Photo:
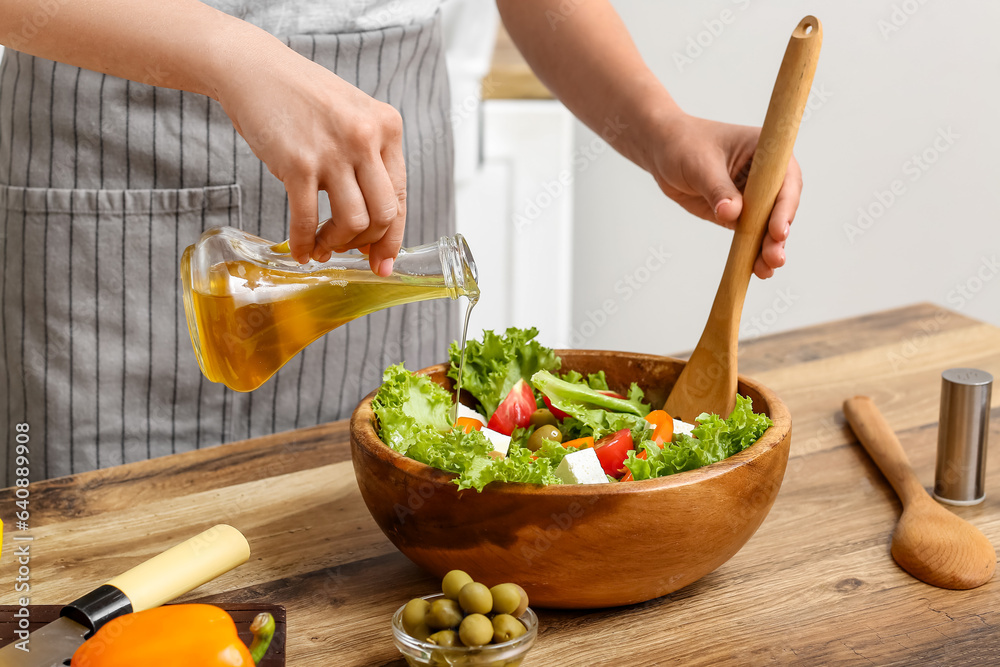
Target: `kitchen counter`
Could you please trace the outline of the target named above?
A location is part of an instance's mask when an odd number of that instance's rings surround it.
[[[525,665],[773,664],[995,664],[1000,651],[998,581],[971,591],[942,591],[911,578],[890,559],[890,535],[902,506],[846,425],[840,407],[845,398],[859,393],[871,396],[897,433],[923,485],[933,485],[941,370],[972,365],[1000,377],[1000,329],[935,306],[924,304],[746,341],[740,351],[741,371],[771,387],[789,405],[794,423],[791,453],[782,489],[766,521],[744,548],[714,573],[666,597],[630,607],[585,612],[540,610],[540,633]],[[389,616],[409,598],[433,592],[438,583],[396,551],[371,520],[359,494],[350,459],[347,421],[37,483],[31,489],[31,534],[31,603],[64,603],[210,525],[226,521],[243,531],[253,548],[250,562],[190,593],[184,600],[282,604],[287,610],[289,666],[404,665],[390,638]],[[980,528],[996,547],[1000,540],[1000,407],[992,410],[986,501],[977,506],[951,509]],[[0,514],[6,526],[0,570],[0,604],[14,603],[14,492],[0,489]],[[652,544],[648,559],[635,567],[655,567],[660,555]],[[607,577],[628,577],[629,563]],[[992,405],[1000,406],[1000,391],[995,390]]]

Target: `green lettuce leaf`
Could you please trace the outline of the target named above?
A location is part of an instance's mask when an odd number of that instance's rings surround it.
[[[474,488],[480,491],[492,481],[529,483],[543,485],[561,483],[561,479],[554,474],[556,464],[545,458],[531,459],[532,452],[526,448],[512,446],[505,458],[497,460],[487,458],[488,463],[474,470],[463,473],[457,481],[460,488]]]
[[[609,411],[630,413],[639,417],[643,417],[650,412],[650,407],[642,402],[643,391],[633,382],[627,399],[621,399],[601,393],[582,380],[570,381],[560,378],[545,370],[540,370],[531,376],[530,383],[550,400],[555,407],[566,412],[562,406],[578,403],[588,407],[594,407]]]
[[[637,446],[636,451],[629,452],[625,465],[632,473],[635,480],[649,479],[694,469],[720,461],[747,448],[756,442],[773,423],[766,415],[753,413],[752,402],[749,398],[738,395],[735,408],[729,418],[723,421],[718,415],[702,414],[696,418],[697,425],[690,436],[683,434],[676,435],[673,442],[663,449],[648,439]],[[646,460],[636,458],[636,454],[643,449],[647,452]]]
[[[383,375],[383,383],[372,402],[372,407],[379,421],[383,443],[405,455],[413,442],[451,430],[450,412],[453,403],[451,393],[427,377],[416,375],[406,370],[401,363],[387,368]]]
[[[562,363],[552,349],[543,346],[534,339],[538,332],[536,328],[523,329],[508,328],[502,337],[489,330],[484,331],[482,341],[471,340],[467,342],[464,372],[462,386],[472,394],[480,403],[486,416],[492,416],[501,401],[520,378],[527,380],[539,370],[557,370]],[[461,360],[461,350],[458,342],[453,342],[449,348],[450,366],[448,376],[457,381]]]
[[[602,370],[594,374],[588,374],[585,379],[580,372],[573,370],[567,372],[559,375],[560,379],[570,382],[577,383],[583,383],[595,390],[610,390],[605,377],[605,372]]]
[[[455,482],[461,489],[474,488],[480,491],[492,481],[544,484],[561,483],[554,473],[556,462],[543,458],[531,459],[532,452],[518,444],[526,441],[529,430],[519,428],[506,458],[497,461],[490,456],[493,446],[481,431],[474,430],[468,433],[450,426],[451,394],[428,377],[413,374],[399,364],[385,370],[382,385],[371,402],[378,421],[380,438],[391,448],[411,458],[441,470],[457,474]]]

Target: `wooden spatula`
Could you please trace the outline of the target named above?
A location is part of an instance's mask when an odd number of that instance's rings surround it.
[[[770,214],[786,172],[814,75],[822,40],[822,26],[814,16],[806,16],[793,31],[779,70],[743,194],[743,207],[720,284],[707,323],[697,346],[663,407],[671,416],[691,422],[702,412],[716,413],[726,418],[734,408],[737,389],[737,356],[739,325],[746,293],[756,257],[760,251]]]
[[[903,505],[903,511],[892,537],[891,554],[898,564],[916,578],[935,586],[951,589],[971,589],[987,583],[993,577],[997,554],[988,539],[974,526],[941,506],[931,498],[916,477],[896,436],[871,399],[865,396],[858,396],[844,401],[844,413],[852,429],[866,450],[895,490]]]

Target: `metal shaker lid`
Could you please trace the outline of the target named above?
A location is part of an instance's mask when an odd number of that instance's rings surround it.
[[[971,368],[954,368],[943,371],[942,375],[943,381],[954,384],[969,386],[977,386],[990,385],[993,381],[993,376],[989,373],[982,370]]]

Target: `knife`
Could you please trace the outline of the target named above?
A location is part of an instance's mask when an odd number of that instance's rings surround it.
[[[0,667],[63,667],[80,645],[103,625],[115,617],[156,607],[190,591],[247,561],[250,555],[249,544],[241,532],[229,525],[219,524],[183,542],[118,576],[72,602],[61,610],[60,618],[31,633],[26,639],[15,638],[14,642],[0,650]]]

